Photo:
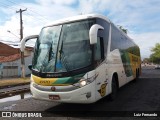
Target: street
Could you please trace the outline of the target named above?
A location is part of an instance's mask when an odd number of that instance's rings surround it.
[[[95,103],[86,105],[87,104],[62,104],[53,102],[37,100],[30,98],[26,98],[26,99],[9,102],[5,102],[0,104],[0,110],[3,111],[44,111],[44,113],[48,115],[53,117],[56,116],[60,117],[66,116],[63,114],[67,111],[71,111],[68,113],[76,113],[76,117],[75,115],[74,118],[78,117],[83,116],[84,112],[87,116],[87,111],[89,115],[93,114],[94,118],[97,114],[97,116],[101,116],[106,117],[102,115],[103,112],[108,111],[117,112],[122,111],[139,112],[143,111],[147,112],[160,111],[160,69],[155,69],[151,66],[148,67],[143,67],[141,76],[137,82],[131,82],[128,84],[119,89],[119,91],[116,100],[112,101],[111,101],[106,97]],[[72,118],[72,115],[68,115],[71,116]]]

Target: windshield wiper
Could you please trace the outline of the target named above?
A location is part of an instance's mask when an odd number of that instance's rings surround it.
[[[63,41],[62,39],[61,49],[59,50],[60,56],[60,62],[61,60],[66,70],[69,71],[66,59],[65,60],[65,55],[63,51]]]
[[[47,66],[45,66],[46,60],[48,64],[51,58],[50,52],[51,53],[52,47],[50,46],[49,50],[47,51],[47,54],[45,56],[43,61],[41,67],[40,67],[40,72],[42,72],[43,71],[44,72],[44,70]],[[47,58],[49,59],[47,60]],[[51,44],[52,45],[52,44]],[[47,57],[48,56],[48,57]]]
[[[49,50],[49,55],[48,58],[49,56],[48,61],[52,60],[51,59],[52,55],[52,45],[53,41],[51,44],[51,46]]]
[[[44,59],[40,68],[40,72],[44,72],[43,71],[46,66],[44,66],[46,61],[47,61],[46,57],[50,55],[48,55],[49,53],[49,51],[48,51],[45,57],[45,59]]]

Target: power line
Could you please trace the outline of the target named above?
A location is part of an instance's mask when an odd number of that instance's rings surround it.
[[[30,9],[30,11],[38,15],[46,21],[47,21],[49,20],[36,12],[34,12],[34,11]]]
[[[34,14],[35,14],[39,16],[35,16],[31,14],[26,13],[29,14],[26,16],[30,17],[33,17],[37,19],[37,20],[41,22],[42,20],[42,22],[46,22],[49,20],[46,18],[34,11],[29,8],[29,11],[33,13]],[[8,4],[0,2],[0,6],[4,7],[8,7],[7,8],[15,11],[16,10],[18,9],[14,6],[12,6]],[[18,4],[14,2],[9,0],[5,0],[13,4],[14,5]],[[27,8],[25,6],[19,5],[18,6],[24,7]],[[18,19],[17,17],[16,19]],[[25,15],[26,15],[26,14],[25,13]]]
[[[26,13],[24,14],[27,16],[35,19],[37,20],[32,22],[34,22],[38,21],[43,22],[47,22],[45,20],[41,19],[37,16],[33,16],[32,14]]]
[[[2,7],[6,7],[13,10],[16,10],[16,8],[7,4],[0,2],[0,4]]]
[[[7,4],[0,2],[0,6],[4,7],[13,11],[17,10],[16,9],[16,8]],[[19,18],[14,17],[17,19]],[[3,23],[2,20],[1,22]],[[5,22],[5,21],[4,20],[4,22]]]
[[[35,11],[30,8],[27,7],[29,11],[30,10],[32,13],[36,14],[46,21],[48,21],[48,19],[44,17]],[[5,0],[13,4],[18,4],[10,0]],[[26,8],[26,7],[22,5],[17,5],[25,8]]]

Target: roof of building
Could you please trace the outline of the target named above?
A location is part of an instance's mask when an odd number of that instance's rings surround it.
[[[21,55],[19,54],[13,54],[15,55],[5,56],[0,56],[0,63],[5,62],[9,62],[17,60],[21,58]]]
[[[20,49],[20,42],[10,42],[9,40],[9,42],[2,40],[0,40],[0,43],[4,44],[11,47],[16,49]],[[34,48],[35,43],[29,44],[30,43],[26,43],[25,46],[27,48]]]
[[[17,54],[19,53],[19,49],[15,48],[12,47],[7,44],[0,42],[0,56],[8,56],[12,55]]]

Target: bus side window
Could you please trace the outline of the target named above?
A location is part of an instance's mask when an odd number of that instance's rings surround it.
[[[94,48],[95,50],[95,61],[99,61],[103,59],[104,59],[104,45],[103,38],[102,37],[98,37],[97,39],[97,43]]]

